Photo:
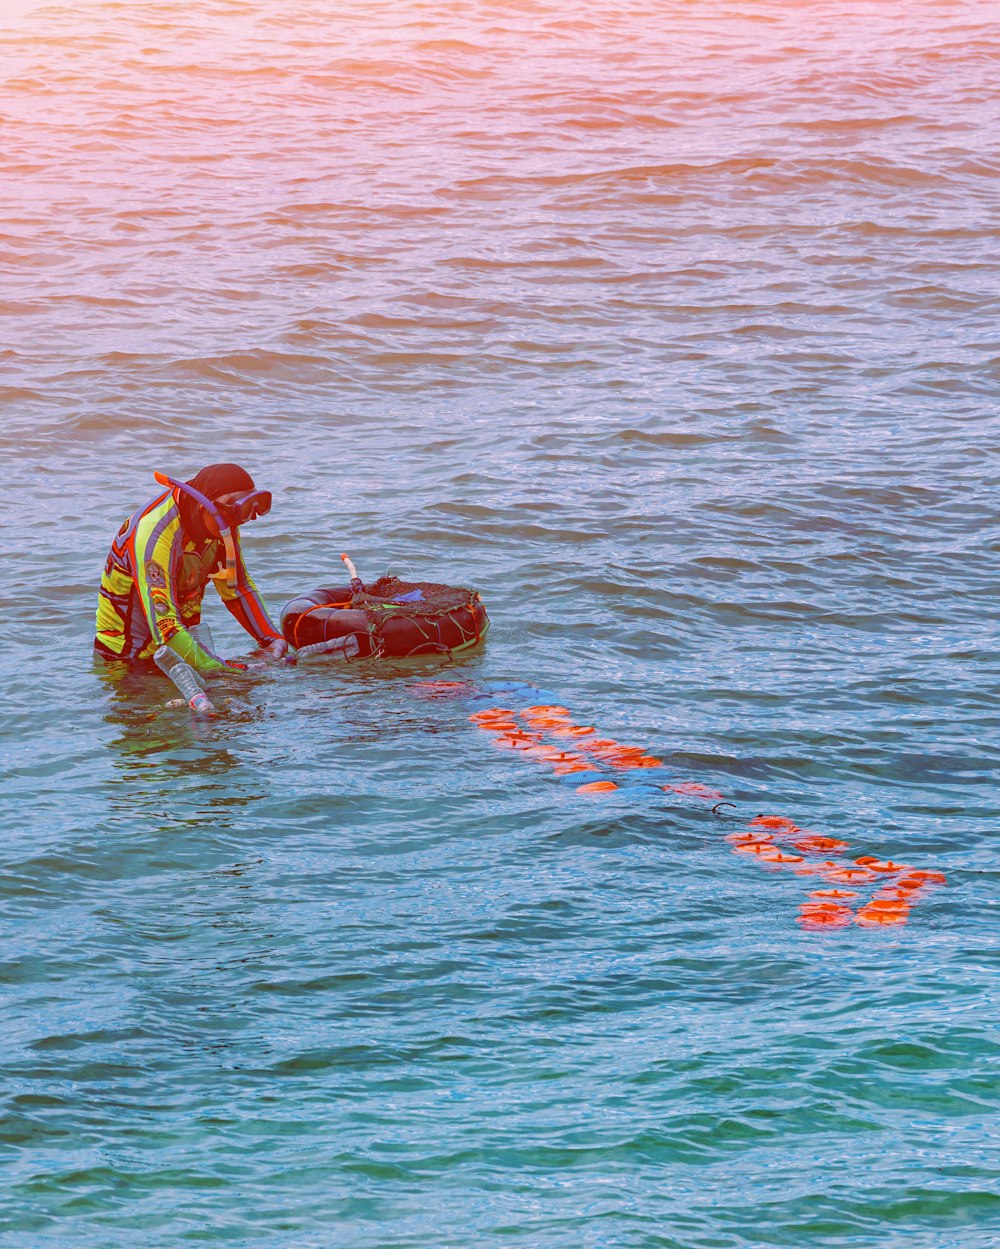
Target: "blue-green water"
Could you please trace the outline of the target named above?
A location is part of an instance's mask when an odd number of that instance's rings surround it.
[[[744,1249],[755,1246],[978,1249],[999,1244],[996,1033],[997,617],[997,28],[992,4],[505,4],[159,3],[130,7],[97,0],[74,8],[25,4],[2,33],[2,265],[3,642],[2,1073],[0,1245],[84,1249],[211,1244],[289,1249]],[[238,689],[224,718],[198,725],[156,678],[92,663],[94,595],[109,542],[125,514],[154,494],[153,469],[186,475],[217,459],[240,460],[276,495],[273,513],[245,531],[249,564],[271,605],[334,577],[346,549],[369,580],[388,567],[480,588],[494,623],[485,649],[456,661],[272,669]],[[735,809],[663,792],[582,793],[469,723],[473,702],[425,696],[436,680],[530,682],[607,736],[649,746],[669,777],[721,791]],[[945,876],[900,927],[803,930],[796,917],[812,882],[733,853],[724,837],[761,811]],[[217,603],[209,620],[234,655],[246,642]]]

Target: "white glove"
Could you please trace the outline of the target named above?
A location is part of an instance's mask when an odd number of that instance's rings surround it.
[[[287,641],[283,638],[276,638],[263,648],[264,652],[274,660],[281,660],[287,655],[289,648]]]

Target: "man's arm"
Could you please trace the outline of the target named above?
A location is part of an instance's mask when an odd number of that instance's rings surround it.
[[[217,591],[231,613],[245,631],[262,645],[284,640],[281,633],[276,627],[270,617],[255,584],[245,566],[241,546],[237,543],[236,556],[237,579],[235,585],[231,584],[223,571],[213,577]]]

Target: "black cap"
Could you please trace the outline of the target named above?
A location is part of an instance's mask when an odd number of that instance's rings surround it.
[[[208,498],[214,500],[231,493],[254,490],[253,478],[240,466],[234,463],[221,463],[207,466],[186,482]],[[211,536],[204,523],[203,508],[190,496],[180,491],[179,507],[183,529],[197,542],[203,542]]]

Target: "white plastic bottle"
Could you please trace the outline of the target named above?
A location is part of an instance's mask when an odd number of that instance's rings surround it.
[[[303,656],[319,654],[332,655],[345,659],[355,658],[360,653],[360,646],[356,636],[351,634],[344,637],[328,641],[311,644],[297,649],[296,658]]]
[[[215,709],[204,690],[204,684],[198,674],[169,647],[165,645],[159,648],[154,655],[154,661],[169,678],[187,701],[192,711],[200,715],[215,715]]]
[[[188,631],[198,644],[214,658],[219,659],[208,623],[200,622],[199,624],[188,627]]]

